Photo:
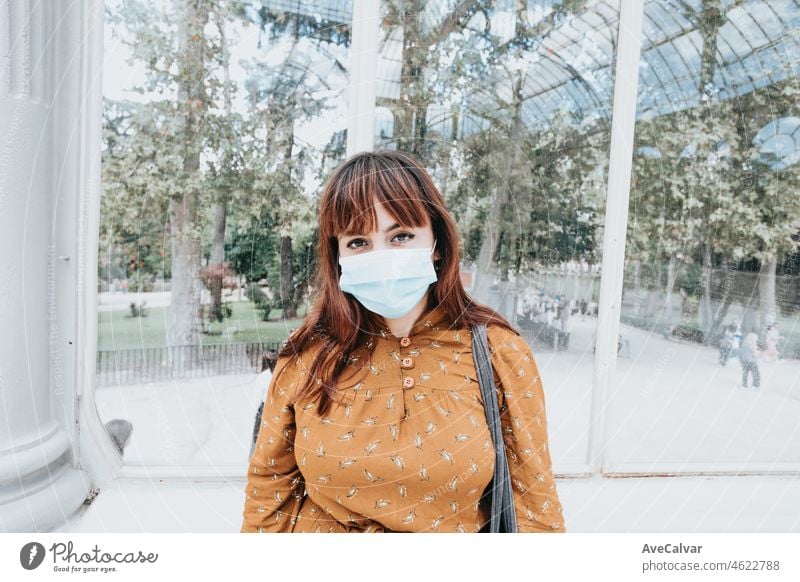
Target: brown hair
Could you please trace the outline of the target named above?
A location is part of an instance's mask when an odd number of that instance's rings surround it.
[[[476,302],[466,293],[460,278],[459,236],[455,222],[447,210],[441,195],[423,166],[408,154],[393,149],[379,152],[364,152],[353,155],[333,171],[326,184],[319,205],[319,236],[317,244],[317,266],[314,285],[316,299],[303,323],[290,336],[280,350],[278,356],[296,356],[312,345],[319,344],[320,348],[298,395],[319,396],[318,411],[322,415],[329,410],[339,380],[347,365],[350,354],[380,331],[380,319],[339,287],[340,270],[339,266],[338,237],[343,234],[373,232],[377,227],[377,216],[373,203],[375,197],[400,225],[419,227],[430,221],[440,258],[436,263],[438,279],[428,291],[428,309],[438,304],[457,328],[465,328],[478,323],[495,323],[517,333],[504,317],[489,307]],[[284,366],[276,374],[276,380],[283,370]]]

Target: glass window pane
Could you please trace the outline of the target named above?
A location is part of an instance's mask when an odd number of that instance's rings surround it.
[[[640,79],[627,240],[621,334],[626,357],[619,358],[610,413],[609,467],[613,470],[663,471],[775,469],[800,463],[800,433],[796,430],[800,404],[797,398],[800,346],[798,323],[798,233],[800,229],[800,198],[797,194],[800,159],[797,110],[799,52],[785,49],[798,34],[796,3],[750,1],[722,5],[718,19],[709,13],[703,20],[697,11],[716,3],[702,2],[687,17],[694,30],[675,33],[695,40],[691,45],[662,39],[680,49],[660,63],[652,57],[661,51],[647,35],[641,52],[645,72]],[[645,31],[656,27],[663,14],[664,2],[648,1],[645,6]],[[755,18],[765,10],[770,12],[769,26],[761,26]]]
[[[473,296],[497,309],[517,326],[533,349],[544,380],[554,463],[557,471],[584,471],[586,462],[599,279],[613,82],[611,69],[618,23],[618,2],[594,1],[579,3],[528,1],[517,14],[518,2],[496,2],[490,10],[459,15],[454,10],[460,3],[449,1],[382,0],[381,50],[378,61],[376,148],[400,148],[416,154],[429,168],[458,222],[463,236],[464,272],[474,276]],[[425,12],[414,9],[424,3]]]
[[[352,0],[254,0],[236,3],[207,0],[186,3],[188,12],[176,13],[173,2],[107,0],[104,79],[104,122],[98,304],[98,345],[95,394],[100,417],[127,465],[208,466],[210,472],[230,467],[241,475],[250,455],[259,406],[268,388],[268,375],[260,375],[266,353],[277,348],[305,314],[315,243],[312,193],[320,189],[322,180],[345,156],[347,108],[346,90]]]

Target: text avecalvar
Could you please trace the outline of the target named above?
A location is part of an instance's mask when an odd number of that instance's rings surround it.
[[[680,543],[678,544],[674,544],[654,545],[644,544],[642,551],[642,553],[700,553],[703,545],[685,545]]]

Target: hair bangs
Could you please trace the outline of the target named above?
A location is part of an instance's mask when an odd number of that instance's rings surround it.
[[[428,212],[425,201],[421,196],[421,188],[411,170],[398,164],[380,163],[374,159],[360,159],[345,167],[334,180],[329,189],[331,196],[330,204],[323,208],[322,225],[326,228],[323,236],[337,237],[342,235],[365,234],[373,232],[377,229],[377,214],[375,208],[376,200],[400,225],[412,227],[424,226],[428,221]]]
[[[424,189],[415,176],[411,168],[404,167],[398,163],[393,164],[388,160],[383,160],[385,164],[380,164],[380,170],[375,175],[375,191],[378,201],[384,205],[384,209],[400,224],[404,226],[421,227],[428,223],[428,217],[429,213],[424,196]]]
[[[336,237],[342,235],[357,234],[371,232],[377,227],[377,215],[373,203],[373,197],[364,185],[351,183],[335,193],[334,207],[335,209],[327,223],[330,229],[329,236]]]

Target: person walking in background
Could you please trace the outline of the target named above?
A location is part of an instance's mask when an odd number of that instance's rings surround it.
[[[779,351],[777,346],[778,342],[781,338],[778,326],[780,325],[776,322],[768,327],[765,338],[766,348],[763,353],[765,357],[764,360],[770,362],[777,360],[780,356]]]
[[[778,347],[778,343],[784,338],[780,333],[779,324],[777,321],[773,326],[772,331],[775,344],[776,355],[776,359],[780,360],[782,356],[781,357],[781,352]]]
[[[735,327],[732,350],[729,357],[738,357],[743,339],[743,334],[741,328],[741,322],[737,322]]]
[[[719,350],[719,360],[721,365],[725,366],[728,360],[731,356],[734,341],[735,325],[730,324],[724,328],[723,335],[720,341]]]
[[[752,372],[753,380],[753,388],[758,389],[760,385],[760,377],[757,358],[758,353],[757,342],[757,335],[751,332],[747,334],[740,347],[739,354],[740,362],[742,366],[742,388],[748,388],[748,374]]]
[[[571,312],[571,308],[570,301],[565,297],[561,298],[560,306],[561,310],[560,317],[561,332],[569,332],[569,324]]]

